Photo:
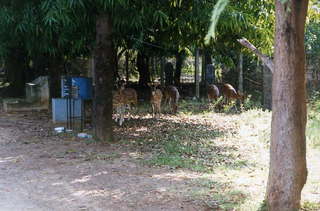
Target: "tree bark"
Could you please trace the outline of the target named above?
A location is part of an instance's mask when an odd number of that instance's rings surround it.
[[[262,65],[263,77],[263,105],[265,109],[273,110],[272,109],[272,73],[269,68],[264,65]]]
[[[63,73],[63,58],[55,57],[56,58],[51,58],[49,62],[48,60],[48,67],[49,83],[49,91],[50,99],[55,98],[60,98],[61,96],[61,77]]]
[[[161,86],[164,86],[165,84],[165,67],[166,61],[165,57],[161,57],[160,66],[160,82]]]
[[[238,69],[239,67],[238,83],[238,91],[242,93],[243,93],[243,55],[244,54],[240,53],[239,58],[239,64]]]
[[[174,83],[176,86],[180,86],[180,82],[182,67],[185,60],[185,55],[183,51],[181,51],[176,54],[176,68],[174,76]]]
[[[140,52],[139,52],[137,56],[137,66],[139,74],[139,85],[143,86],[147,86],[147,82],[148,84],[150,81],[149,61],[149,57]]]
[[[125,54],[125,68],[126,80],[128,83],[129,79],[129,50],[127,50]]]
[[[113,45],[112,36],[112,22],[111,18],[109,14],[102,14],[97,18],[96,25],[96,44],[94,52],[95,66],[95,72],[94,76],[95,78],[94,99],[93,104],[94,102],[94,123],[95,135],[98,140],[103,141],[113,141],[112,103],[112,93],[114,81],[114,73],[116,66],[116,56],[115,49]]]
[[[199,100],[200,98],[200,88],[199,79],[200,81],[199,74],[199,50],[200,49],[196,48],[195,53],[195,94],[197,99]]]
[[[7,75],[7,79],[10,84],[7,93],[4,95],[11,97],[21,97],[25,95],[25,71],[27,67],[26,57],[26,53],[23,50],[16,48],[10,50],[8,57],[6,59],[5,63],[5,67]]]
[[[306,120],[306,98],[305,65],[304,34],[306,16],[307,12],[308,0],[303,1],[299,0],[289,0],[285,3],[281,3],[281,0],[276,0],[276,23],[274,76],[273,77],[273,105],[270,154],[270,165],[267,192],[267,204],[270,211],[290,211],[300,209],[301,192],[307,178],[306,157],[306,140],[305,136]]]

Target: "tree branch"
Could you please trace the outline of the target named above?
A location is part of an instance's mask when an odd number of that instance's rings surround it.
[[[242,45],[248,48],[261,59],[264,64],[269,68],[272,73],[273,73],[274,68],[274,64],[272,59],[266,55],[262,53],[252,44],[245,38],[241,38],[243,39],[237,39],[238,42]]]

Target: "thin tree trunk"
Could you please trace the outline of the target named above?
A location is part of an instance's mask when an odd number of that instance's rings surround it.
[[[164,86],[165,84],[165,75],[164,77],[165,73],[165,67],[166,61],[165,57],[161,57],[160,68],[160,80],[161,86]]]
[[[306,157],[306,140],[305,136],[306,120],[306,100],[305,67],[304,33],[306,16],[307,12],[308,0],[303,1],[299,0],[290,0],[285,3],[281,3],[281,0],[276,0],[276,25],[275,48],[275,67],[273,79],[273,99],[272,128],[270,152],[270,166],[267,190],[267,204],[270,211],[291,211],[300,209],[301,192],[307,178]]]
[[[185,60],[185,56],[183,51],[181,51],[176,54],[176,68],[174,76],[174,83],[176,86],[180,86],[180,82],[182,67]]]
[[[98,17],[96,24],[96,46],[94,51],[95,67],[95,71],[94,78],[95,76],[94,101],[94,123],[95,135],[98,140],[105,141],[112,141],[113,137],[112,116],[112,93],[114,81],[114,73],[116,65],[115,60],[116,55],[112,40],[112,22],[111,17],[107,14],[103,14]]]
[[[55,98],[60,98],[61,96],[61,78],[63,71],[63,58],[55,57],[56,58],[51,58],[48,64],[49,83],[49,91],[50,99]]]
[[[125,66],[126,80],[128,83],[129,79],[129,50],[127,50],[125,54]]]
[[[195,55],[195,89],[196,87],[195,92],[197,100],[198,99],[200,99],[200,93],[199,78],[200,80],[199,75],[199,50],[200,49],[196,48]]]
[[[239,76],[238,81],[238,91],[242,93],[243,93],[243,55],[244,54],[240,53],[239,58],[239,74],[238,78]]]
[[[26,84],[25,77],[25,71],[27,67],[26,62],[26,55],[24,51],[20,49],[16,48],[10,50],[8,57],[5,62],[5,68],[7,72],[7,78],[10,85],[7,92],[6,96],[15,97],[21,97],[25,95],[25,82]]]
[[[268,67],[264,65],[262,65],[263,77],[263,105],[265,109],[267,109],[271,110],[272,108],[272,73]]]
[[[236,40],[240,43],[240,44],[249,49],[260,58],[263,63],[269,68],[272,73],[274,69],[274,64],[272,58],[271,58],[266,55],[262,53],[252,44],[245,38],[244,38]]]
[[[137,56],[137,66],[139,74],[139,85],[143,86],[147,86],[147,82],[148,84],[150,81],[149,61],[149,58],[145,55],[143,53],[139,52]]]
[[[205,50],[202,50],[201,61],[201,82],[204,86],[206,83],[206,68],[207,64],[206,63],[206,59]]]

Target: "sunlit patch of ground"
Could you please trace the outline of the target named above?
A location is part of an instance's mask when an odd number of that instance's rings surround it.
[[[218,113],[204,105],[197,103],[186,105],[178,115],[163,114],[160,118],[155,118],[142,112],[129,121],[122,127],[116,127],[117,137],[124,144],[136,150],[141,156],[142,163],[152,166],[168,166],[173,169],[181,169],[188,175],[187,169],[198,173],[197,177],[193,178],[190,182],[194,188],[188,190],[184,190],[184,194],[192,199],[201,201],[213,209],[230,210],[255,210],[262,209],[268,176],[270,127],[271,123],[271,113],[255,109],[239,113]],[[302,196],[303,202],[308,208],[316,206],[319,202],[319,166],[315,165],[320,159],[311,149],[308,154],[309,170],[309,177]],[[312,208],[309,210],[317,210]]]

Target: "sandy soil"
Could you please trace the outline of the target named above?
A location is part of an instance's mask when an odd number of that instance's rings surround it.
[[[137,160],[142,159],[132,150],[122,148],[115,144],[104,144],[87,141],[70,136],[55,134],[49,118],[45,113],[28,113],[10,114],[0,113],[0,211],[23,211],[27,210],[34,211],[99,210],[163,210],[167,211],[174,210],[208,210],[201,202],[192,200],[186,193],[192,188],[190,181],[200,175],[194,173],[163,168],[151,168],[144,166]]]

